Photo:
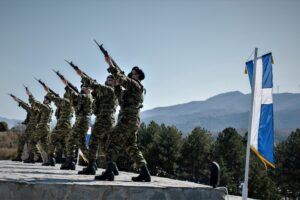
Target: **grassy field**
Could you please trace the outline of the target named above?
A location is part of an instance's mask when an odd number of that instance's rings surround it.
[[[18,138],[21,133],[12,132],[8,131],[9,132],[0,132],[0,160],[4,160],[11,159],[16,156],[17,146],[18,142]]]

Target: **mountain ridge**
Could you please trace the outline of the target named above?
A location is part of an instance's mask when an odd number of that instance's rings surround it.
[[[180,130],[184,132],[189,132],[198,125],[212,132],[220,131],[227,127],[231,126],[233,127],[247,130],[248,126],[248,119],[251,101],[251,94],[244,94],[238,91],[232,91],[230,92],[222,93],[209,98],[203,101],[193,101],[186,103],[163,107],[159,107],[144,111],[141,114],[141,118],[143,122],[148,123],[154,121],[159,124],[163,123],[167,125],[175,125]],[[280,130],[291,130],[300,127],[300,93],[280,93],[273,95],[274,111],[274,119],[275,129]]]

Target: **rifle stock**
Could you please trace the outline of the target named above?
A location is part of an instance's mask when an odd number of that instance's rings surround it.
[[[56,75],[64,82],[65,80],[67,82],[67,86],[71,89],[78,94],[80,93],[76,87],[77,86],[75,86],[71,83],[61,74],[59,73],[61,72],[57,71],[53,70]]]
[[[23,84],[24,88],[25,88],[26,92],[29,96],[32,95],[32,94],[29,89],[28,87]]]
[[[48,92],[49,89],[50,93],[52,93],[54,96],[59,97],[59,95],[50,88],[40,79],[35,78],[43,87],[46,92]]]
[[[28,105],[28,104],[20,99],[14,95],[10,93],[8,95],[12,97],[12,98],[19,103],[20,102],[27,105]],[[19,101],[19,102],[18,102],[18,101]]]
[[[84,72],[76,65],[71,61],[72,62],[70,62],[66,60],[65,60],[75,71],[80,73],[84,75],[82,76],[84,76],[92,80],[94,80]]]

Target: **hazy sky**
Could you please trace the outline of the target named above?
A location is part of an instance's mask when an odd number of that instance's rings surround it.
[[[204,100],[216,94],[238,90],[244,93],[250,93],[248,77],[243,74],[246,61],[255,47],[261,48],[260,55],[271,49],[275,60],[274,73],[275,93],[279,84],[279,92],[291,92],[295,93],[300,91],[300,68],[298,63],[300,58],[299,52],[300,42],[300,1],[294,0],[271,0],[267,1],[257,0],[246,1],[236,0],[212,0],[208,1],[192,0],[138,0],[134,1],[126,0],[105,0],[91,1],[69,0],[62,1],[54,0],[49,1],[31,0],[0,0],[0,106],[0,116],[9,118],[20,119],[25,118],[25,111],[18,107],[6,93],[11,92],[22,99],[27,101],[27,97],[23,88],[22,84],[28,85],[37,99],[41,100],[45,93],[41,86],[32,77],[42,78],[51,88],[63,95],[63,85],[50,68],[58,69],[75,85],[80,86],[80,79],[70,67],[65,63],[64,59],[72,60],[77,64],[88,74],[103,83],[107,74],[107,66],[101,53],[93,42],[96,38],[109,51],[116,62],[128,73],[134,65],[140,66],[146,74],[146,79],[142,82],[147,90],[143,110],[161,106],[172,105],[191,101]]]

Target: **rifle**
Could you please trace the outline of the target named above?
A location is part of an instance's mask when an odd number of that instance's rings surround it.
[[[25,88],[26,92],[29,96],[33,94],[30,92],[28,87],[23,84],[24,88]]]
[[[89,79],[94,80],[84,72],[76,65],[71,61],[72,62],[70,62],[66,60],[65,60],[75,71],[81,74],[83,74],[83,76],[87,77]]]
[[[61,74],[60,73],[59,71],[54,71],[56,70],[52,69],[57,76],[60,76],[58,77],[62,80],[61,81],[65,82],[63,81],[67,82],[67,86],[71,89],[78,94],[80,93],[76,87],[77,86],[75,86],[71,83]]]
[[[50,93],[57,97],[59,97],[59,95],[50,88],[40,79],[35,78],[43,87],[46,92],[50,91]]]
[[[107,50],[103,47],[103,44],[100,45],[94,38],[94,41],[97,45],[105,57],[110,57],[111,60],[114,66],[123,74],[124,74],[124,71],[120,69],[120,68],[110,55],[109,55]]]
[[[8,95],[12,97],[16,102],[25,104],[29,106],[28,104],[15,96],[13,94],[9,93]]]

